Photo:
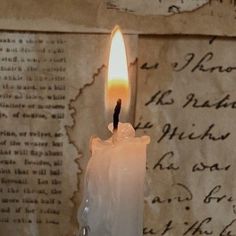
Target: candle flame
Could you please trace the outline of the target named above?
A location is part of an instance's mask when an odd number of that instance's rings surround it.
[[[125,45],[123,36],[120,29],[117,25],[112,33],[111,38],[111,43],[109,59],[108,66],[108,75],[106,85],[106,99],[105,97],[106,105],[106,109],[114,109],[118,99],[122,99],[122,110],[127,111],[129,107],[130,103],[130,94],[129,83],[128,72],[127,59]]]

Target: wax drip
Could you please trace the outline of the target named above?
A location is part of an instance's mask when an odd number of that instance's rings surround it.
[[[90,229],[89,226],[84,226],[81,228],[80,235],[81,236],[88,236],[88,233]]]

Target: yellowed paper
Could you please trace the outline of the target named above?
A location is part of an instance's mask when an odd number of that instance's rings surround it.
[[[0,38],[1,61],[0,72],[0,121],[0,194],[0,235],[30,235],[71,235],[75,230],[75,222],[72,220],[75,206],[72,200],[74,194],[77,190],[77,177],[78,167],[74,160],[78,157],[76,148],[71,142],[67,134],[68,130],[74,123],[71,115],[73,111],[70,107],[70,100],[76,96],[79,86],[76,61],[79,55],[76,49],[78,47],[77,36],[72,35],[68,36],[57,34],[1,33]]]
[[[145,133],[151,136],[151,142],[148,153],[147,172],[147,180],[148,188],[145,199],[145,212],[144,235],[234,235],[236,231],[235,219],[236,215],[235,210],[236,189],[235,182],[235,141],[236,137],[235,116],[236,101],[235,92],[235,78],[236,68],[235,59],[236,49],[234,41],[226,38],[218,39],[207,37],[159,37],[153,38],[141,37],[139,41],[139,65],[137,95],[136,127],[140,135]]]
[[[209,0],[185,0],[187,1],[181,0],[169,0],[165,1],[159,0],[160,1],[152,0],[148,1],[138,0],[134,1],[120,0],[109,0],[108,2],[108,6],[112,8],[117,9],[121,11],[127,12],[139,15],[166,15],[179,14],[185,12],[190,12],[197,9],[201,7],[209,2]]]
[[[109,137],[106,127],[111,118],[106,117],[104,106],[104,81],[106,77],[110,35],[70,34],[1,33],[0,40],[1,59],[0,96],[0,136],[0,183],[0,235],[73,235],[77,230],[78,223],[76,216],[83,190],[81,181],[89,156],[89,139],[93,134],[103,138]],[[129,70],[133,93],[131,113],[135,112],[135,127],[140,135],[144,133],[150,135],[152,141],[149,147],[147,168],[147,190],[145,200],[145,212],[144,235],[231,235],[235,234],[234,150],[235,130],[234,118],[235,100],[235,48],[233,39],[209,37],[139,37],[130,35],[125,37],[127,43]],[[136,102],[134,97],[136,77],[138,77]],[[136,75],[137,61],[139,69]],[[129,121],[134,120],[132,114]]]
[[[20,30],[64,32],[101,32],[110,33],[114,26],[118,24],[128,33],[155,34],[184,34],[207,35],[236,36],[235,12],[236,2],[233,0],[225,0],[221,1],[213,0],[201,0],[195,1],[191,0],[181,1],[156,1],[152,0],[144,1],[138,0],[134,1],[112,0],[62,0],[59,2],[56,0],[42,0],[38,1],[32,0],[25,0],[20,2],[16,0],[6,1],[8,0],[1,0],[0,17],[0,28],[8,30]],[[156,14],[157,10],[166,13],[166,10],[173,14],[168,16]],[[111,2],[123,3],[124,9],[121,9]],[[179,3],[175,6],[168,6],[170,2]],[[131,11],[125,6],[131,6]]]
[[[1,63],[0,69],[1,73],[0,131],[0,178],[1,184],[0,193],[0,234],[16,235],[74,235],[78,229],[77,213],[81,197],[84,192],[80,188],[81,173],[84,169],[89,156],[89,138],[94,134],[103,136],[108,134],[107,126],[111,119],[107,117],[104,108],[104,90],[107,71],[107,63],[110,40],[110,35],[67,34],[1,33],[0,37]],[[134,96],[137,70],[137,36],[125,36],[128,51],[129,71],[132,79],[131,83],[133,88],[132,97]],[[132,105],[136,101],[132,100]]]

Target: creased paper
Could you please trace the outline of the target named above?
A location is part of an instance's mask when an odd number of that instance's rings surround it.
[[[148,153],[147,174],[148,191],[145,200],[145,212],[144,235],[234,235],[236,231],[235,193],[235,141],[236,137],[235,114],[236,103],[235,90],[235,76],[236,70],[235,59],[236,49],[234,41],[226,38],[222,39],[203,37],[159,37],[153,38],[141,37],[139,41],[139,65],[137,95],[136,128],[141,134],[145,133],[151,136],[151,142]]]

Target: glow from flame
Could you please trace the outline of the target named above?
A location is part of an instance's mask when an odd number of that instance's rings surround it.
[[[127,111],[129,107],[130,103],[130,93],[129,84],[128,71],[126,51],[125,46],[124,39],[119,27],[115,27],[112,34],[111,39],[111,43],[109,59],[108,68],[108,75],[106,85],[106,95],[105,99],[106,103],[106,109],[114,109],[114,108],[119,97],[122,101],[122,110]]]

